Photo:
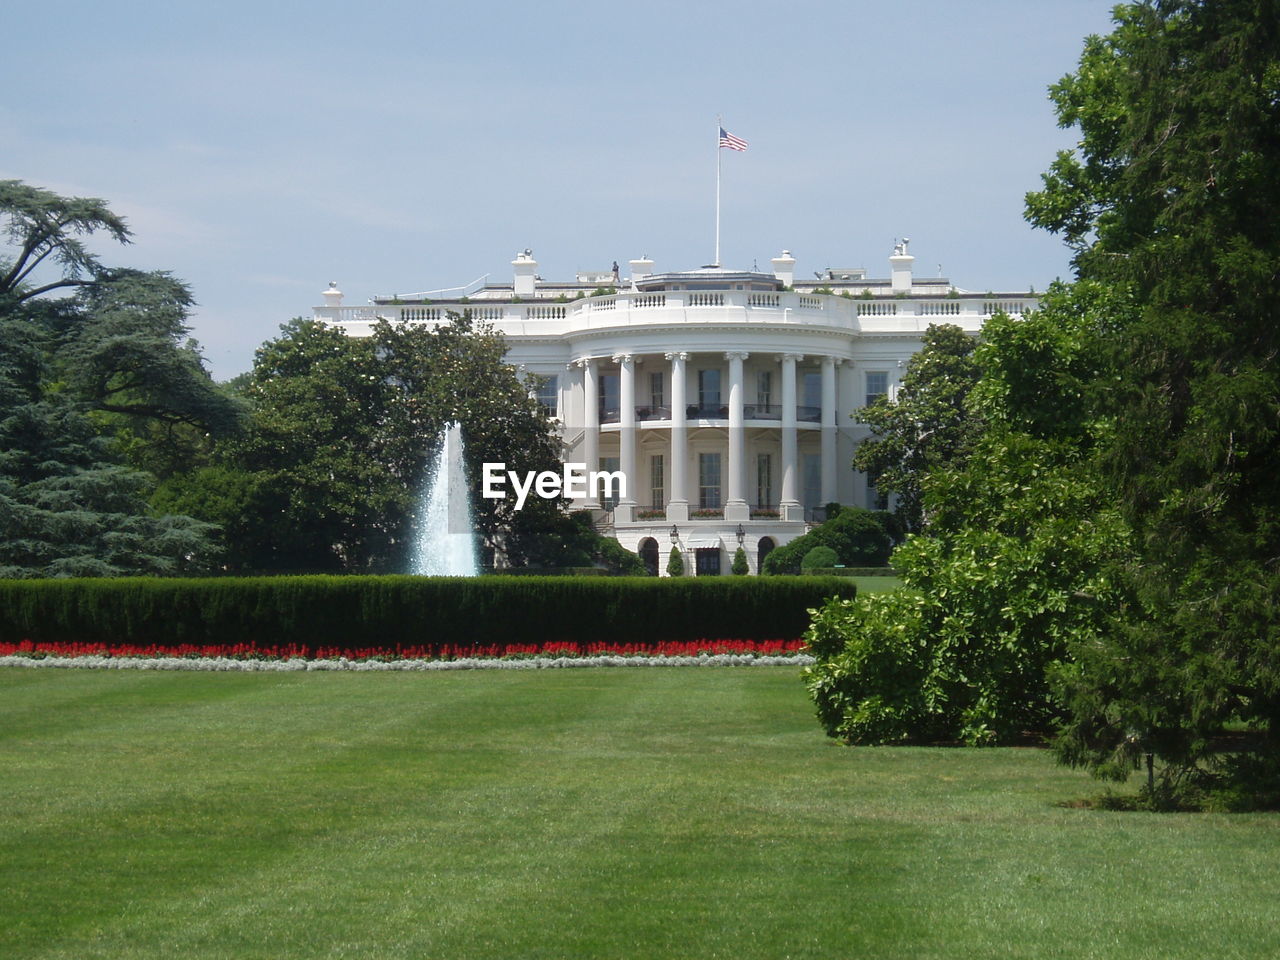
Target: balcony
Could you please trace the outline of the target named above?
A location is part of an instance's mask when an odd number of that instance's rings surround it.
[[[474,320],[491,324],[506,337],[571,335],[588,331],[693,322],[701,324],[726,322],[755,324],[813,326],[856,333],[923,332],[931,322],[950,322],[975,331],[993,314],[1002,312],[1017,316],[1039,305],[1036,296],[1013,294],[944,294],[903,297],[878,296],[870,298],[778,292],[732,291],[710,293],[690,291],[643,292],[631,291],[564,302],[553,301],[516,302],[478,297],[466,303],[458,301],[410,304],[382,303],[363,306],[314,307],[315,318],[344,326],[351,335],[368,335],[378,319],[432,325],[448,321],[448,314],[469,311]]]
[[[725,405],[709,405],[691,404],[686,407],[686,420],[729,420],[729,407]],[[744,404],[744,421],[781,421],[783,408],[781,404]],[[671,417],[671,408],[667,406],[637,405],[635,409],[636,421],[669,421]],[[821,423],[821,407],[796,405],[796,420],[800,423]],[[619,408],[610,406],[599,408],[599,423],[603,425],[621,423],[621,412]]]

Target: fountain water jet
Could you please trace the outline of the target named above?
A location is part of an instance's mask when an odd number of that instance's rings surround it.
[[[410,572],[417,575],[438,576],[478,576],[479,568],[469,495],[464,468],[461,427],[454,421],[441,432],[433,466],[428,475],[420,506],[418,535]]]

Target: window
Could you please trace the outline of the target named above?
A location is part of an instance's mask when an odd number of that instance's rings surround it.
[[[656,414],[659,409],[665,407],[665,395],[664,388],[663,373],[659,371],[649,373],[649,383],[650,405],[652,411]]]
[[[802,457],[803,487],[804,506],[809,509],[815,509],[821,506],[821,472],[822,462],[820,454],[804,454]]]
[[[866,375],[866,388],[865,405],[869,406],[888,394],[888,373],[883,371],[875,372],[868,371]]]
[[[721,576],[721,550],[717,548],[696,548],[695,553],[695,576]]]
[[[600,422],[618,422],[620,413],[620,376],[616,374],[601,374],[599,378],[599,414]]]
[[[759,406],[766,407],[772,403],[772,371],[765,370],[758,372],[757,379],[757,403]]]
[[[607,510],[613,510],[618,504],[620,497],[619,485],[614,483],[609,490],[609,495],[601,498],[602,505]],[[620,471],[620,457],[600,457],[601,472],[614,473]],[[604,487],[603,483],[595,487],[593,493],[599,491]],[[628,484],[631,478],[627,478]]]
[[[802,380],[803,388],[803,406],[820,411],[822,402],[822,376],[820,372],[805,372]]]
[[[535,394],[537,400],[550,416],[558,416],[559,386],[559,378],[555,375],[539,377],[540,381]]]
[[[822,414],[822,374],[818,372],[804,372],[801,378],[801,402],[797,410],[797,419],[802,422],[820,422]]]
[[[699,458],[699,507],[705,509],[714,509],[721,507],[721,455],[717,453],[700,453]]]
[[[769,507],[774,505],[772,486],[771,453],[759,453],[756,460],[757,472],[757,485],[756,506],[761,507]]]
[[[698,371],[698,404],[703,415],[716,415],[705,413],[709,410],[717,411],[721,405],[720,393],[721,371],[718,369],[707,369]]]
[[[662,509],[665,501],[664,455],[652,455],[650,459],[650,504],[653,509]]]

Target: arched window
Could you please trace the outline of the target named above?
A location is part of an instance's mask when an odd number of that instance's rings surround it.
[[[774,540],[770,537],[761,537],[758,545],[757,572],[763,573],[765,559],[775,546]]]
[[[640,541],[638,551],[640,557],[650,576],[658,576],[659,552],[659,546],[655,539],[647,537]]]

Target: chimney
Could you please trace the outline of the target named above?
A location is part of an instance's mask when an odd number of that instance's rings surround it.
[[[532,297],[535,293],[537,262],[533,258],[531,249],[526,248],[511,262],[514,269],[514,295],[521,297]]]
[[[634,284],[645,279],[653,273],[654,261],[643,255],[638,259],[634,259],[629,261],[632,283]]]
[[[326,308],[338,308],[342,306],[343,299],[343,295],[337,287],[337,283],[333,281],[328,283],[328,288],[323,293],[324,300]]]
[[[794,283],[794,272],[796,260],[791,255],[790,250],[784,250],[780,257],[775,257],[771,261],[775,277],[786,287],[792,287]]]
[[[892,289],[893,293],[910,293],[912,288],[912,265],[915,258],[907,253],[909,238],[904,238],[894,246],[894,254],[890,257]]]

